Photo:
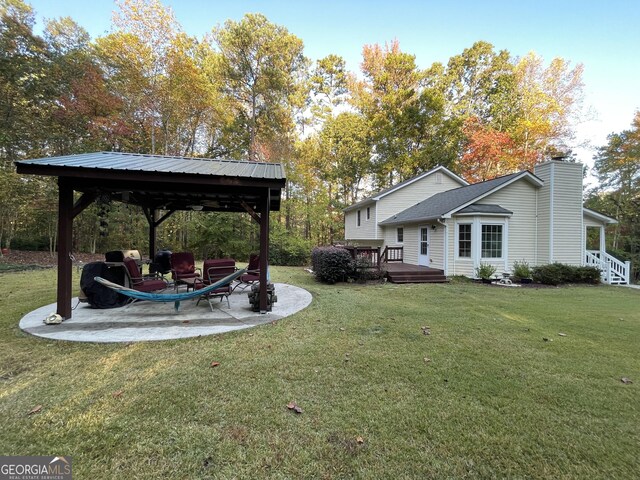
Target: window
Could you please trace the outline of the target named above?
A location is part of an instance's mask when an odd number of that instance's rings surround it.
[[[458,257],[465,258],[471,258],[471,250],[472,236],[471,238],[472,224],[458,224]]]
[[[370,220],[370,207],[367,207],[366,212],[366,219],[369,220]]]
[[[481,254],[482,258],[502,258],[503,231],[503,225],[482,224],[481,245]]]
[[[397,243],[403,243],[403,227],[399,227],[398,229],[397,227]]]
[[[357,225],[358,227],[361,226],[361,210],[358,210],[357,213]]]

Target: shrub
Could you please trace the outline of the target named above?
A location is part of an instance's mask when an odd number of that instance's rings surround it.
[[[531,268],[528,263],[524,260],[520,261],[515,261],[513,265],[513,276],[518,279],[530,279],[532,274]]]
[[[270,263],[274,265],[291,266],[297,266],[308,265],[309,257],[310,242],[301,238],[291,235],[284,235],[270,241],[269,254]]]
[[[353,273],[356,280],[364,282],[369,281],[382,280],[386,275],[386,271],[383,269],[378,269],[376,264],[372,262],[371,258],[365,255],[358,255],[353,265],[354,271]]]
[[[585,283],[596,284],[600,282],[600,270],[595,267],[590,267],[574,266],[558,263],[554,263],[533,268],[533,278],[536,282],[549,285],[558,285],[568,283]]]
[[[476,277],[483,279],[489,279],[494,275],[496,271],[496,267],[490,264],[486,263],[482,263],[475,269]]]
[[[338,281],[344,281],[353,276],[354,270],[354,262],[349,252],[345,249],[334,247],[315,247],[312,252],[312,268],[317,279],[327,283],[332,284]]]

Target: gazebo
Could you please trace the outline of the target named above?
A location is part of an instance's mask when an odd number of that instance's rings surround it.
[[[267,285],[269,233],[269,212],[280,210],[281,191],[287,181],[282,164],[112,152],[92,153],[35,159],[16,162],[18,173],[58,177],[59,195],[58,220],[58,258],[57,313],[64,319],[71,318],[72,276],[71,248],[74,218],[99,197],[140,206],[149,223],[149,252],[152,256],[156,250],[156,228],[175,212],[181,210],[239,212],[247,212],[260,226],[260,284]],[[267,288],[260,288],[260,312],[267,312]],[[74,202],[74,192],[80,192],[80,196]]]

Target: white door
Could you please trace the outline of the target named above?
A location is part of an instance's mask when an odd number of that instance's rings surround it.
[[[425,226],[419,228],[419,245],[418,260],[418,264],[424,266],[429,266],[429,227]]]

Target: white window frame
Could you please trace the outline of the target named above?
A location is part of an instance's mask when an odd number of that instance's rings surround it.
[[[361,227],[361,210],[357,210],[356,215],[356,227]]]
[[[498,262],[503,261],[507,256],[505,255],[506,251],[507,237],[507,231],[506,222],[480,222],[480,226],[479,231],[477,236],[479,256],[481,262]],[[501,232],[501,256],[497,257],[482,257],[482,231],[484,226],[500,226],[502,231]]]
[[[482,263],[489,263],[494,265],[503,264],[504,271],[507,271],[508,267],[509,219],[508,217],[501,217],[494,220],[483,216],[464,217],[456,221],[455,226],[454,251],[455,257],[455,261],[467,262],[472,261],[474,268],[479,266]],[[490,258],[482,258],[482,225],[502,225],[502,257]],[[459,225],[472,223],[471,246],[471,257],[460,257],[458,241],[459,235]]]
[[[404,242],[404,226],[398,226],[400,227],[396,227],[396,243],[399,244],[403,244]],[[398,234],[400,229],[402,229],[402,240],[400,240]]]
[[[456,223],[455,230],[455,255],[457,260],[461,260],[472,261],[474,256],[474,236],[475,230],[473,221],[466,222],[462,222]],[[458,228],[462,225],[468,225],[471,227],[470,250],[470,256],[460,256],[459,242],[460,228]]]
[[[366,220],[369,221],[371,217],[370,214],[370,207],[367,207],[366,210]]]

